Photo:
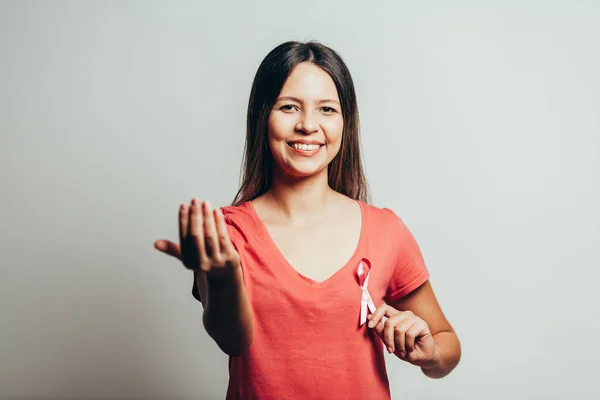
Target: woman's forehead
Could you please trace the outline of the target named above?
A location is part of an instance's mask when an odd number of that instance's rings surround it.
[[[339,101],[337,89],[333,80],[329,74],[321,68],[313,64],[305,63],[301,63],[293,69],[282,88],[279,98],[292,98],[302,101],[311,101],[322,102],[326,100],[330,100]]]

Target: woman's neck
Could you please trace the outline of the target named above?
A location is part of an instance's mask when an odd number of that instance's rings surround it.
[[[299,179],[295,179],[287,177],[275,176],[274,175],[270,190],[263,196],[263,201],[268,202],[270,206],[276,207],[280,214],[290,220],[303,219],[323,214],[330,205],[333,199],[339,195],[339,194],[330,188],[328,182],[327,169],[321,173],[307,178]]]

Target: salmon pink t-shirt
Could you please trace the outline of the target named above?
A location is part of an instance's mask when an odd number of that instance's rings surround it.
[[[391,399],[385,362],[383,342],[374,330],[360,324],[361,298],[363,294],[358,276],[358,265],[362,262],[369,272],[368,291],[376,307],[399,299],[425,283],[430,277],[418,246],[412,235],[398,216],[391,209],[375,207],[359,201],[362,213],[362,227],[359,241],[354,253],[345,265],[324,281],[318,282],[299,273],[288,263],[275,244],[250,202],[222,208],[232,241],[240,256],[244,282],[252,308],[255,328],[253,342],[240,356],[229,358],[229,382],[226,399],[339,400],[343,399],[378,400]],[[194,282],[193,295],[199,300],[198,290]]]

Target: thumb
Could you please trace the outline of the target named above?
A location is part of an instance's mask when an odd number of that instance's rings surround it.
[[[158,250],[167,254],[171,256],[181,260],[181,253],[179,245],[167,240],[158,240],[154,243],[154,247]]]

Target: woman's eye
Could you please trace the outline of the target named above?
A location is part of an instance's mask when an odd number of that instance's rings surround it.
[[[282,105],[284,106],[280,107],[280,110],[285,111],[293,111],[295,107],[294,105]]]
[[[323,107],[322,110],[323,112],[328,114],[337,112],[336,110],[330,107]]]

